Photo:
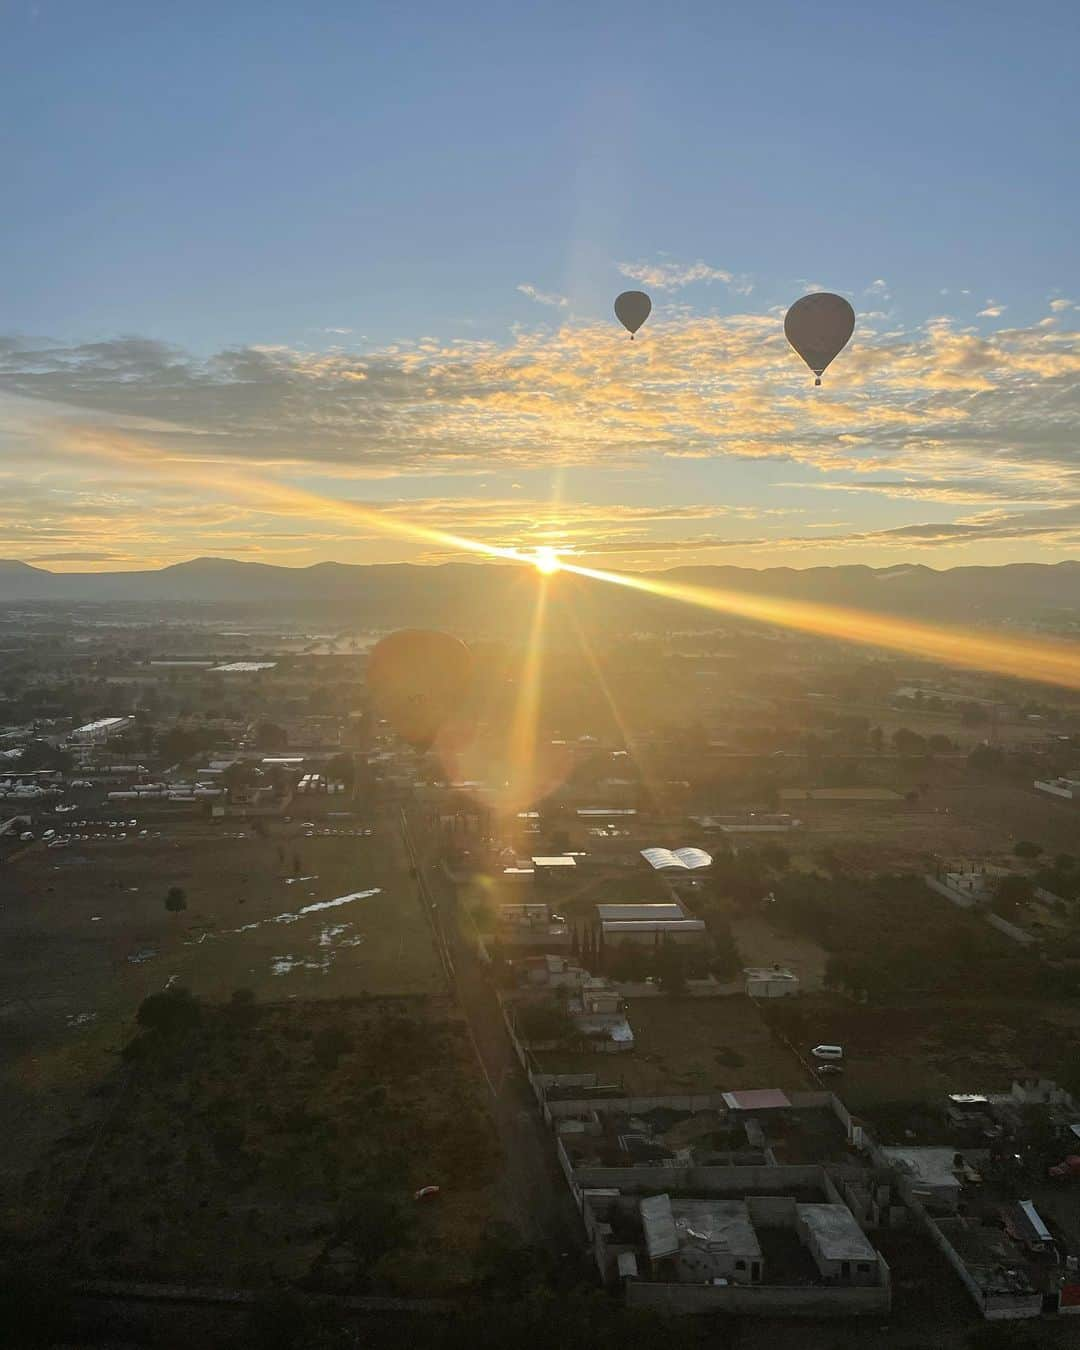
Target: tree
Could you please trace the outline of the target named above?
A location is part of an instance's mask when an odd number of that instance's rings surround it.
[[[175,913],[183,911],[187,909],[187,900],[185,891],[181,888],[177,886],[173,886],[167,892],[164,903],[167,911]]]
[[[954,742],[946,735],[939,733],[935,733],[928,738],[927,744],[930,751],[936,753],[944,753],[954,749]]]
[[[903,755],[911,755],[924,753],[927,746],[925,738],[905,727],[900,727],[892,735],[892,744],[897,753]]]
[[[1014,848],[1014,855],[1023,859],[1036,859],[1043,851],[1042,846],[1032,841],[1021,840],[1017,842]]]
[[[191,991],[183,987],[175,985],[169,989],[150,995],[141,1002],[136,1018],[138,1025],[146,1031],[167,1036],[190,1030],[201,1021],[202,1007]]]
[[[1031,901],[1034,889],[1032,881],[1027,877],[1013,874],[1002,877],[996,885],[990,908],[995,914],[1007,919],[1015,917],[1021,907]]]
[[[276,750],[286,748],[288,744],[288,738],[286,730],[278,725],[269,721],[262,721],[255,727],[254,742],[256,748],[264,750]]]
[[[684,993],[686,988],[685,965],[683,949],[671,939],[670,935],[666,934],[657,951],[656,964],[657,978],[664,992],[670,995],[679,995]]]

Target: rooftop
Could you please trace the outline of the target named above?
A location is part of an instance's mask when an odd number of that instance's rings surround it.
[[[640,850],[641,855],[654,870],[696,870],[709,867],[712,863],[712,857],[702,849],[694,847],[684,847],[674,850],[661,847],[652,847]]]
[[[843,1261],[876,1262],[876,1253],[849,1209],[843,1204],[816,1203],[812,1204],[797,1204],[796,1211],[798,1217],[813,1236],[822,1255],[828,1261]]]
[[[699,1246],[708,1250],[731,1252],[748,1259],[761,1259],[761,1249],[745,1200],[676,1199],[669,1201],[680,1246]]]
[[[670,919],[677,920],[687,918],[686,913],[678,902],[600,903],[595,906],[600,921],[632,921]]]

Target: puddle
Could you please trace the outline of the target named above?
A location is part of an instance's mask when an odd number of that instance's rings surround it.
[[[153,959],[158,955],[158,949],[151,947],[138,949],[138,950],[128,955],[127,959],[129,963],[140,964]]]
[[[93,1012],[84,1012],[75,1014],[68,1014],[66,1020],[67,1026],[72,1028],[87,1025],[93,1023],[97,1018],[97,1014]]]
[[[285,885],[291,885],[318,879],[318,874],[314,875],[291,877],[285,879]]]
[[[247,924],[230,931],[234,933],[241,933],[255,929],[265,924],[292,924],[313,913],[335,908],[381,894],[381,887],[352,893],[326,901],[316,902],[305,906],[294,912],[287,912],[268,919]]]
[[[291,955],[275,958],[271,965],[272,972],[279,975],[289,973],[296,969],[315,970],[325,973],[328,971],[333,959],[333,954],[329,953],[320,960],[312,960]]]

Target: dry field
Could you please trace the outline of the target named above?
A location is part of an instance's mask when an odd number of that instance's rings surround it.
[[[1011,857],[1014,844],[1021,839],[1041,843],[1047,853],[1080,851],[1080,811],[1070,803],[1054,800],[1027,788],[998,784],[933,787],[915,803],[843,803],[818,800],[798,803],[797,813],[804,826],[782,840],[797,864],[815,862],[826,849],[833,851],[849,870],[866,873],[922,869],[932,855],[996,861]]]
[[[827,1042],[844,1046],[844,1075],[835,1081],[837,1093],[854,1109],[867,1109],[887,1103],[940,1100],[947,1092],[1007,1091],[1015,1074],[1033,1069],[1053,1078],[1068,1055],[1080,1052],[1080,1008],[1070,1004],[1028,1003],[1010,999],[965,1000],[959,990],[956,1000],[928,1000],[906,1008],[861,1006],[839,997],[823,994],[805,997],[770,1010],[800,1049]]]
[[[751,1001],[741,995],[721,998],[659,997],[629,1000],[627,1016],[635,1036],[635,1050],[621,1054],[578,1054],[546,1053],[538,1056],[540,1071],[572,1073],[595,1071],[604,1083],[622,1080],[629,1093],[644,1095],[734,1090],[761,1087],[777,1087],[798,1090],[811,1086],[797,1061],[771,1034]]]

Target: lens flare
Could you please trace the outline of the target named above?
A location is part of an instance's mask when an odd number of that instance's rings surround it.
[[[562,564],[558,554],[555,549],[549,546],[536,547],[533,560],[536,568],[542,575],[552,575],[561,569]]]

